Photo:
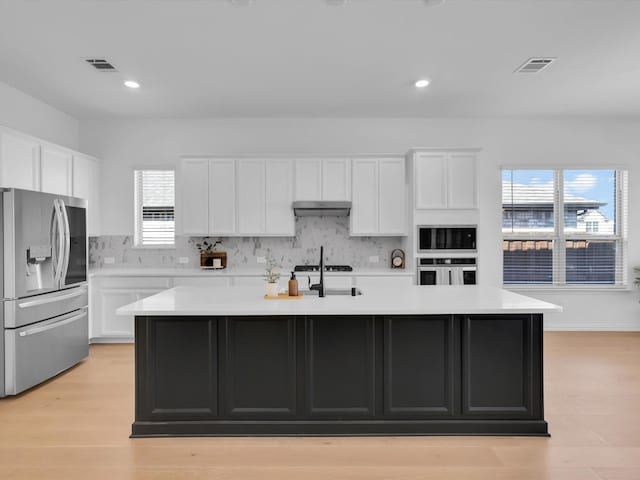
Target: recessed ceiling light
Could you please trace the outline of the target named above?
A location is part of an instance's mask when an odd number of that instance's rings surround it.
[[[236,6],[247,6],[252,4],[253,2],[253,0],[229,0],[229,3]]]
[[[125,86],[132,89],[136,89],[140,87],[140,84],[137,82],[132,80],[128,80],[124,82],[124,84]]]
[[[415,82],[415,87],[418,88],[424,88],[428,86],[430,82],[426,79],[421,79]]]

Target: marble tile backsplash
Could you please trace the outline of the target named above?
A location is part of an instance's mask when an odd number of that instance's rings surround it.
[[[257,257],[273,256],[279,264],[286,268],[294,265],[307,263],[316,264],[319,259],[319,247],[324,244],[325,256],[329,264],[347,264],[357,268],[381,268],[390,266],[390,254],[393,249],[402,247],[403,239],[398,237],[349,237],[349,217],[296,217],[296,237],[220,237],[223,244],[216,249],[227,252],[228,268],[260,268],[264,266],[257,263]],[[199,266],[199,254],[195,245],[202,237],[177,237],[175,248],[134,248],[132,236],[101,236],[89,238],[89,261],[92,268],[154,267],[166,267],[193,268]],[[372,256],[379,256],[379,263],[371,263],[368,258]],[[188,257],[188,264],[179,264],[179,257]],[[114,258],[114,264],[104,264],[105,258]]]

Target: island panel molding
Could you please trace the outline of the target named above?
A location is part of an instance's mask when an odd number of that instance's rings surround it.
[[[345,322],[341,317],[306,317],[305,327],[306,333],[305,339],[306,347],[305,389],[307,402],[307,412],[310,417],[318,417],[338,419],[345,418],[365,418],[374,416],[376,401],[375,395],[376,355],[374,325],[374,317],[354,317]]]
[[[295,435],[430,435],[434,434],[487,435],[548,435],[547,424],[542,414],[542,369],[529,367],[540,364],[542,343],[542,315],[495,314],[490,316],[463,315],[331,316],[271,316],[241,317],[171,316],[136,316],[136,417],[132,427],[132,437],[165,436]],[[525,411],[520,411],[518,403],[527,403],[517,393],[527,383],[540,397]],[[516,338],[527,338],[528,348],[495,348],[499,342]],[[473,361],[478,353],[491,348],[493,353],[477,368],[463,367],[463,362]],[[497,327],[506,331],[480,348],[476,344]],[[519,351],[531,357],[514,362],[514,353]],[[463,339],[470,323],[473,339]],[[470,399],[482,399],[480,411]],[[216,408],[216,392],[221,404]],[[487,321],[487,328],[477,327]]]
[[[177,324],[173,318],[156,317],[153,322],[138,323],[137,327],[145,330],[136,332],[138,337],[147,339],[155,347],[150,349],[136,348],[136,368],[147,372],[147,376],[136,381],[136,398],[140,400],[136,404],[136,419],[152,421],[204,420],[218,417],[218,351],[217,318],[193,317]]]
[[[224,400],[224,416],[231,418],[291,418],[296,416],[297,389],[296,380],[296,322],[294,317],[229,317],[219,324],[225,329],[221,333],[226,339],[222,344],[221,369],[224,373],[220,383],[220,390]]]
[[[452,417],[460,413],[460,386],[456,379],[456,373],[460,367],[458,361],[460,354],[460,331],[459,324],[453,316],[443,315],[434,316],[384,317],[384,413],[386,417],[405,418],[436,418],[445,416]]]

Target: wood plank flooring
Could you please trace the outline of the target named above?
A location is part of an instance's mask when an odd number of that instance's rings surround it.
[[[640,480],[640,333],[550,332],[545,334],[545,375],[546,417],[550,424],[551,438],[485,437],[279,438],[198,438],[128,439],[133,418],[133,347],[129,345],[93,345],[87,361],[53,380],[16,398],[0,400],[0,479],[103,480],[261,479],[350,480],[414,479],[515,480]]]

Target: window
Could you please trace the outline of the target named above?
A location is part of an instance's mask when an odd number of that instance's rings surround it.
[[[174,170],[135,170],[134,174],[135,184],[135,234],[134,245],[139,246],[174,246],[175,242],[175,180]]]
[[[625,171],[600,169],[584,170],[522,170],[502,170],[503,284],[508,285],[604,285],[621,286],[627,283],[625,263],[626,241],[627,175]]]

